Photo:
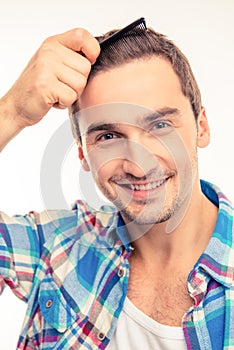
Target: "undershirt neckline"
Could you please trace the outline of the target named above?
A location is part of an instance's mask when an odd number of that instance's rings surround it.
[[[126,297],[124,305],[123,310],[133,321],[137,323],[148,331],[158,336],[159,337],[167,339],[180,339],[180,340],[184,339],[184,335],[182,327],[174,326],[170,326],[162,324],[154,320],[145,314],[140,310],[132,303],[128,297]]]

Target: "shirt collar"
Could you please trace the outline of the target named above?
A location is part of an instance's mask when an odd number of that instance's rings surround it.
[[[219,208],[218,215],[214,231],[210,240],[205,250],[199,259],[195,266],[195,270],[204,271],[214,279],[220,283],[228,287],[232,286],[234,283],[234,260],[233,237],[234,230],[233,209],[231,202],[228,200],[218,187],[206,181],[201,180],[201,185],[202,191],[212,203]],[[129,239],[124,222],[120,214],[118,214],[116,233],[118,237],[127,250],[131,250]]]
[[[117,235],[119,239],[125,247],[128,252],[131,253],[132,251],[130,239],[128,233],[125,222],[123,220],[120,214],[121,213],[118,213],[118,217],[116,231]]]
[[[214,279],[221,284],[227,287],[233,286],[234,282],[234,260],[233,237],[234,228],[233,219],[233,208],[230,202],[220,190],[218,187],[208,182],[201,180],[201,186],[203,193],[207,196],[209,200],[219,208],[217,220],[212,236],[205,250],[195,266],[195,269],[203,270]]]

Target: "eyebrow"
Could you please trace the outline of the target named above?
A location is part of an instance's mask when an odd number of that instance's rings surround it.
[[[143,124],[151,122],[156,120],[162,117],[169,115],[177,116],[180,115],[180,110],[176,108],[166,107],[156,111],[151,114],[144,116],[139,117],[140,120],[139,125],[140,126]],[[124,123],[122,122],[118,122],[108,123],[100,121],[99,122],[93,123],[89,125],[85,133],[87,136],[91,134],[96,132],[105,130],[106,131],[119,131],[120,129],[119,125]]]
[[[104,130],[109,131],[117,130],[119,129],[118,124],[120,123],[113,123],[99,122],[97,123],[92,123],[87,129],[85,133],[86,135],[90,135],[90,134],[95,132]]]
[[[175,108],[166,107],[161,109],[160,109],[147,116],[143,118],[143,122],[149,122],[153,121],[162,117],[169,116],[178,116],[182,113],[181,112],[179,109]]]

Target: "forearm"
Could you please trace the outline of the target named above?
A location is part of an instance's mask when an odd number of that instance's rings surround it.
[[[11,139],[12,139],[24,128],[23,125],[20,125],[16,109],[15,108],[13,102],[8,95],[6,95],[0,99],[0,151],[4,150],[3,149]]]

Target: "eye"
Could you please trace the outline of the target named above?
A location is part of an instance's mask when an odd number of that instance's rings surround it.
[[[165,121],[161,120],[163,121],[159,121],[152,123],[149,131],[155,135],[156,136],[158,135],[162,135],[167,134],[173,130],[173,126],[169,121]]]
[[[158,122],[153,125],[154,130],[155,129],[162,129],[168,127],[170,127],[170,124],[168,122],[162,121],[160,121]]]
[[[100,135],[97,137],[97,141],[106,141],[114,139],[118,137],[116,134],[109,132],[107,133],[103,133],[105,134]]]

